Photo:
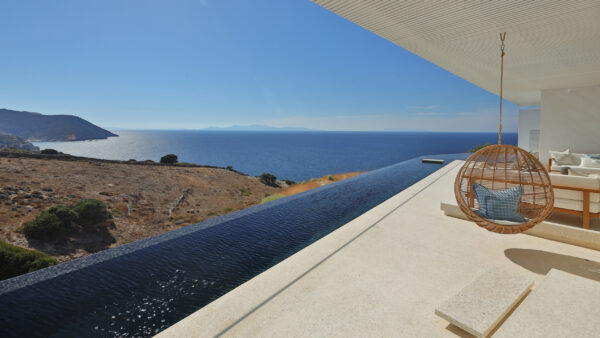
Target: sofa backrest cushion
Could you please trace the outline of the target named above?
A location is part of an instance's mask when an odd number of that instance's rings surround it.
[[[570,149],[568,149],[564,151],[549,151],[551,158],[554,159],[554,162],[559,165],[578,165],[580,162],[581,157],[573,155],[570,151]]]

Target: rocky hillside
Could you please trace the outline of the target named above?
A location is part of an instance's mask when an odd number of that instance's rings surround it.
[[[103,139],[116,135],[89,122],[79,117],[71,115],[45,115],[37,113],[4,109],[0,109],[0,132],[15,135],[23,138],[29,141],[71,141],[80,140]]]
[[[0,157],[0,241],[27,248],[34,248],[47,253],[62,262],[98,251],[128,243],[259,204],[265,196],[276,194],[286,187],[285,183],[279,182],[282,187],[273,187],[262,184],[258,178],[243,175],[226,169],[214,168],[124,164],[93,161],[69,161],[46,159],[20,158],[16,153],[13,157]],[[23,232],[24,224],[34,219],[43,210],[59,204],[68,205],[75,204],[83,199],[97,199],[105,202],[113,216],[114,225],[91,228],[53,240],[40,242],[26,238]]]
[[[0,133],[0,149],[5,148],[9,148],[27,150],[39,150],[39,148],[35,146],[21,137],[3,133]]]

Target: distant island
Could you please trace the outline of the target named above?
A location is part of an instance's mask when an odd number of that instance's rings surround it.
[[[265,125],[254,124],[252,125],[237,125],[225,127],[209,127],[203,130],[232,131],[314,131],[311,129],[299,127],[276,127]]]
[[[38,113],[0,109],[0,132],[6,134],[17,136],[29,142],[60,141],[77,141],[84,140],[105,139],[109,137],[118,136],[87,121],[79,117],[71,115],[45,115]]]

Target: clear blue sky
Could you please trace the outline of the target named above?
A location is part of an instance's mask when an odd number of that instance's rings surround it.
[[[334,130],[436,130],[459,131],[496,130],[498,98],[307,0],[201,0],[179,1],[88,0],[36,1],[1,1],[0,42],[0,107],[51,114],[76,114],[101,126],[137,129],[189,129],[228,125],[263,124]],[[517,106],[507,103],[504,125],[507,131],[516,130]]]

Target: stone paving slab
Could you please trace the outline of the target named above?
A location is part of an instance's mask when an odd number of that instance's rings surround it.
[[[598,317],[600,313],[600,282],[564,272],[556,269],[552,269],[537,288],[527,297],[501,326],[494,335],[494,337],[600,337],[600,321]]]
[[[533,278],[525,275],[493,269],[486,272],[435,310],[436,314],[458,327],[478,337],[487,337],[498,324],[528,293],[533,285]]]

